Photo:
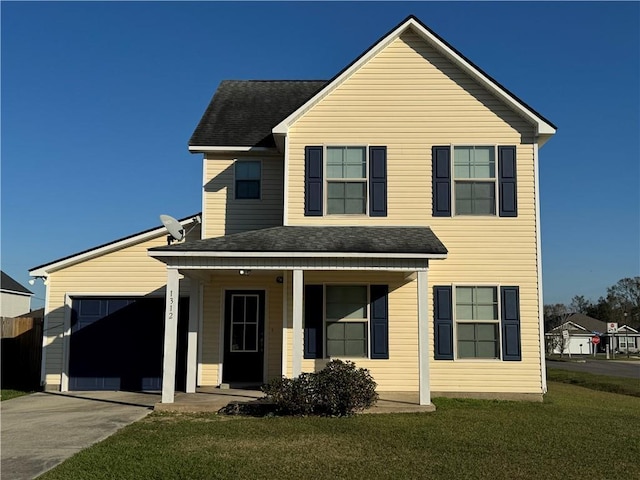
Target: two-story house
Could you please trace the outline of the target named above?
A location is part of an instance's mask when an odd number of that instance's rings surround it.
[[[53,389],[162,388],[164,402],[173,402],[175,385],[191,393],[199,386],[258,384],[282,375],[290,377],[321,368],[331,358],[349,359],[370,370],[381,391],[419,391],[420,404],[429,404],[433,395],[541,399],[546,390],[542,309],[538,150],[555,132],[555,126],[493,79],[417,19],[409,16],[329,81],[222,81],[189,142],[190,151],[204,156],[201,225],[195,215],[181,220],[187,240],[167,246],[165,229],[160,227],[32,269],[31,274],[48,278],[42,383]]]

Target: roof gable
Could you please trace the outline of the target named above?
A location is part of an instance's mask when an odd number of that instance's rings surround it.
[[[273,134],[278,135],[286,135],[289,129],[294,123],[371,59],[405,32],[411,30],[416,33],[450,61],[473,78],[517,113],[534,125],[539,136],[539,143],[543,144],[556,131],[556,127],[474,64],[415,17],[411,15],[379,40],[355,60],[341,71],[311,98],[273,128]]]
[[[45,264],[40,265],[29,270],[29,274],[34,277],[45,277],[51,273],[88,260],[155,238],[159,237],[163,235],[168,235],[165,226],[156,227],[91,248],[53,261]],[[179,220],[180,224],[184,226],[192,224],[201,214],[199,213]]]

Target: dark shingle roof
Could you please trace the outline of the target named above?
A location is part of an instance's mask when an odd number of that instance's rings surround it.
[[[326,84],[327,80],[319,81],[240,81],[226,80],[221,82],[189,142],[189,146],[241,146],[274,147],[275,143],[271,132],[274,127],[307,101]]]
[[[151,251],[160,251],[247,252],[298,252],[321,253],[333,252],[337,253],[406,254],[447,254],[447,249],[429,227],[361,227],[355,226],[331,227],[282,226],[228,235],[221,237],[200,240],[169,246],[152,248]]]
[[[584,314],[576,313],[568,317],[567,320],[583,327],[590,332],[595,332],[606,333],[607,329],[607,324],[603,321],[594,318]]]
[[[34,293],[27,289],[3,271],[0,271],[0,287],[2,290],[21,293],[28,294],[32,294]]]

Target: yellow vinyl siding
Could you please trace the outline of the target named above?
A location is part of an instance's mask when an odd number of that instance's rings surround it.
[[[205,183],[203,191],[204,199],[203,203],[204,233],[203,238],[209,238],[252,230],[282,225],[283,199],[283,162],[282,157],[243,153],[238,155],[220,155],[206,154],[204,164],[204,173]],[[262,165],[261,194],[261,199],[234,199],[234,159],[243,160],[261,160]]]
[[[534,145],[534,128],[493,95],[413,33],[409,32],[395,40],[307,112],[289,130],[288,225],[396,225],[429,226],[448,248],[448,259],[431,261],[428,275],[429,291],[429,333],[431,390],[446,392],[495,392],[540,393],[542,388],[538,310]],[[433,285],[470,284],[513,285],[520,287],[522,362],[487,361],[433,361]],[[431,147],[435,145],[475,145],[517,145],[517,166],[518,218],[501,218],[496,216],[432,218],[432,170]],[[317,217],[304,217],[304,147],[311,145],[379,145],[387,147],[387,217],[336,215]],[[382,390],[417,389],[417,325],[415,281],[390,294],[390,359],[386,361],[367,361]],[[393,325],[398,314],[408,324],[397,331]],[[401,357],[395,357],[394,348],[402,347]],[[305,370],[312,365],[305,360]]]
[[[219,365],[223,359],[220,335],[224,321],[224,290],[265,290],[265,338],[267,379],[281,377],[282,329],[282,301],[283,297],[282,284],[276,283],[276,276],[282,276],[281,272],[261,272],[253,271],[251,276],[242,279],[235,270],[231,272],[216,271],[212,273],[204,287],[202,357],[202,371],[201,386],[215,386],[220,384]]]
[[[166,236],[162,233],[158,237],[75,264],[50,274],[48,282],[49,293],[47,307],[47,331],[45,332],[46,368],[45,384],[50,385],[59,385],[61,381],[61,374],[63,367],[63,339],[65,315],[65,295],[94,295],[98,296],[119,295],[139,296],[146,295],[156,295],[163,296],[167,278],[166,265],[148,256],[147,249],[158,246],[167,246]],[[181,293],[186,296],[189,292],[188,278],[180,281]]]

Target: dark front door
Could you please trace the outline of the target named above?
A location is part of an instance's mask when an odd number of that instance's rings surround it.
[[[223,383],[262,383],[263,379],[264,353],[264,312],[265,296],[264,291],[252,291],[227,291],[225,295],[225,315],[223,377]]]

